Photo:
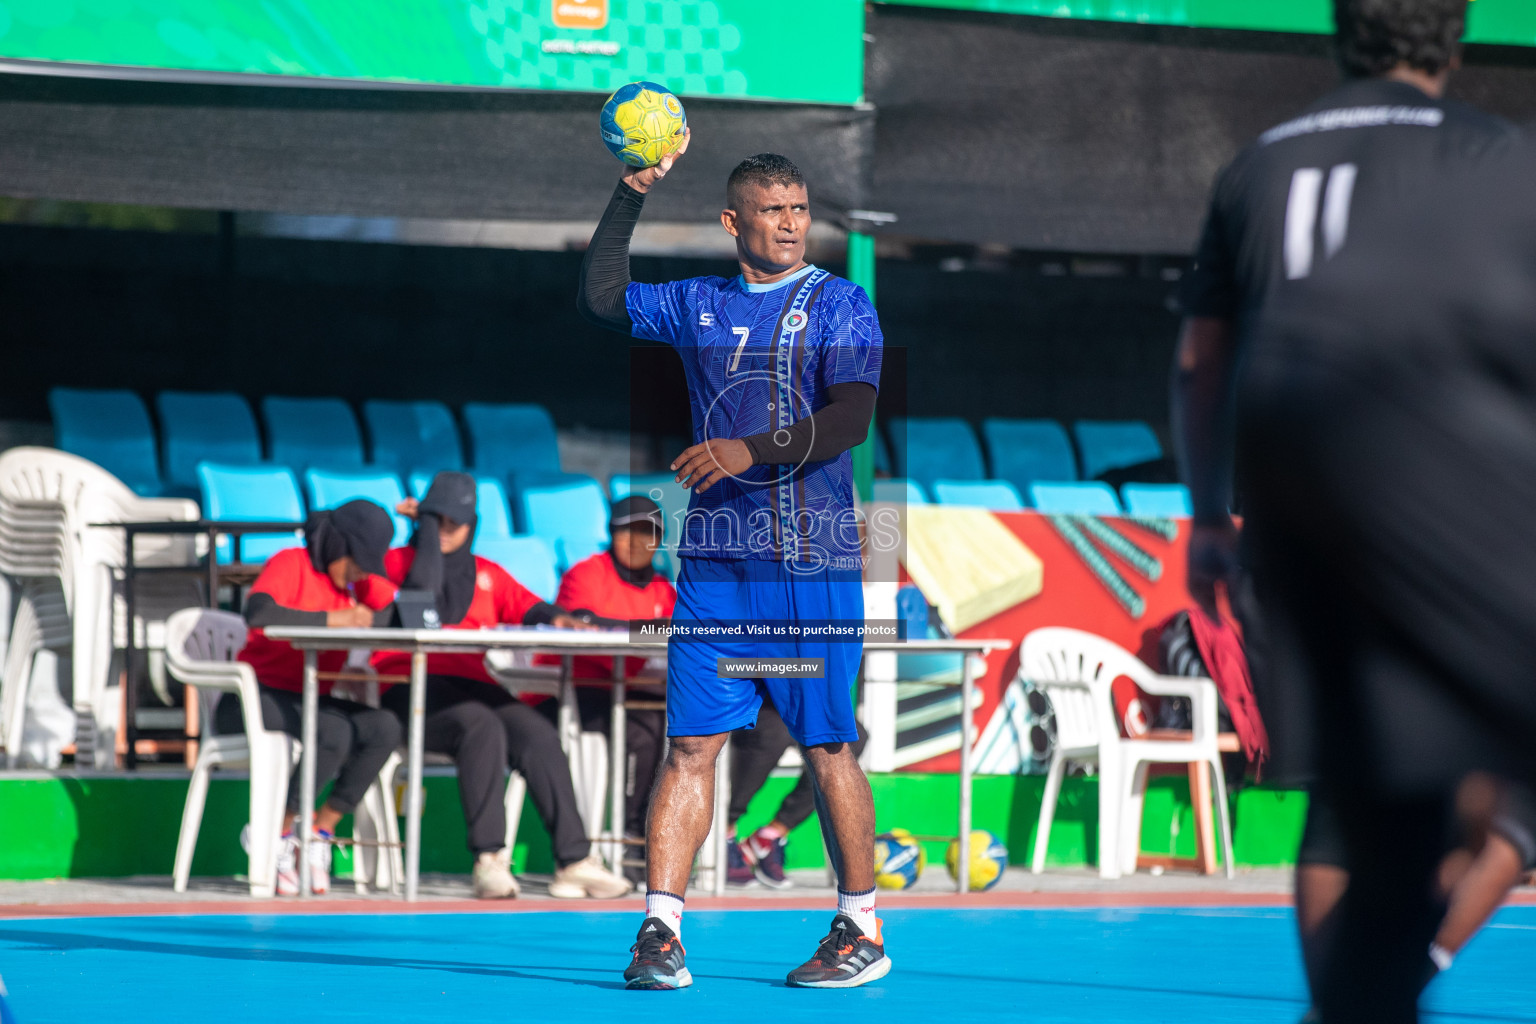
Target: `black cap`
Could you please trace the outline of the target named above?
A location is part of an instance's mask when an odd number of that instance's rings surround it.
[[[651,498],[641,495],[631,495],[612,503],[609,524],[610,531],[620,528],[647,522],[658,532],[665,530],[661,507]]]
[[[371,501],[359,499],[345,503],[329,513],[329,527],[345,541],[346,552],[360,568],[371,574],[383,576],[387,575],[383,559],[394,537],[394,525],[390,516],[382,507]]]
[[[461,524],[475,524],[477,520],[477,486],[474,478],[468,474],[454,471],[446,471],[436,474],[426,494],[419,503],[419,511],[435,514]]]

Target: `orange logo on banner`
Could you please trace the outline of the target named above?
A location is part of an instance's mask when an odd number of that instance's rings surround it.
[[[553,0],[553,16],[555,26],[562,28],[595,30],[606,27],[609,16],[609,0]]]

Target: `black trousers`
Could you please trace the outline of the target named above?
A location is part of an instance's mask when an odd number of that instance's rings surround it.
[[[334,778],[335,783],[327,802],[337,810],[347,814],[355,809],[393,751],[402,744],[404,734],[399,720],[387,711],[328,696],[319,697],[315,757],[317,790]],[[295,692],[260,686],[260,697],[264,728],[271,731],[281,731],[297,739],[301,737],[302,695]],[[237,695],[227,692],[217,705],[214,718],[215,732],[230,735],[244,731],[243,711]],[[299,771],[295,770],[289,779],[288,810],[296,813],[301,807]]]
[[[771,701],[764,699],[755,728],[737,730],[732,733],[731,788],[727,821],[733,825],[745,813],[751,800],[762,787],[794,740]],[[783,799],[775,816],[777,820],[792,829],[808,819],[814,810],[814,782],[808,766],[803,769],[795,786]],[[859,739],[853,746],[855,756],[861,754],[869,736],[861,722],[858,726]]]
[[[665,741],[666,726],[665,711],[643,709],[626,711],[625,747],[626,751],[625,833],[632,836],[644,836],[649,802]],[[578,713],[582,730],[610,735],[611,730],[612,690],[606,686],[577,686],[576,691]],[[535,706],[551,724],[557,722],[559,702],[551,698]]]
[[[427,682],[424,738],[426,750],[452,757],[457,770],[459,792],[466,822],[468,846],[473,853],[502,850],[506,842],[505,789],[507,769],[518,771],[526,781],[527,791],[550,834],[555,862],[562,867],[587,857],[591,847],[578,811],[568,763],[561,749],[556,730],[545,717],[498,686],[460,677],[429,675]],[[395,685],[380,701],[404,723],[409,711],[409,687]]]

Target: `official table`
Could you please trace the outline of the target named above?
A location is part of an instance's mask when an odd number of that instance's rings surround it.
[[[624,791],[625,683],[620,655],[645,657],[666,651],[665,640],[635,641],[627,631],[596,631],[519,627],[483,630],[434,630],[270,626],[264,631],[270,639],[287,641],[304,654],[301,739],[300,896],[311,895],[307,846],[312,829],[316,787],[314,757],[319,688],[317,656],[325,650],[399,650],[411,655],[407,767],[404,899],[417,900],[419,878],[426,673],[428,653],[482,653],[502,649],[566,655],[615,656],[609,766],[609,802],[612,827],[609,858],[616,867],[622,834]],[[988,639],[926,640],[865,642],[864,652],[953,653],[961,657],[960,689],[962,697],[959,835],[968,836],[971,829],[971,793],[975,698],[972,656],[1008,646],[1008,641]],[[718,895],[724,892],[726,860],[724,814],[729,789],[723,766],[717,773],[714,821],[710,842],[714,844],[713,892]],[[957,884],[961,893],[969,891],[968,857],[960,857]],[[561,686],[574,685],[565,672]]]

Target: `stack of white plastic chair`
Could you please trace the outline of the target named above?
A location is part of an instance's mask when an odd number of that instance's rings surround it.
[[[69,650],[71,669],[71,700],[77,719],[77,763],[112,767],[122,698],[113,651],[125,645],[130,625],[141,649],[157,651],[163,647],[162,620],[175,609],[201,603],[201,591],[195,577],[140,577],[136,582],[135,622],[129,625],[120,590],[126,549],[124,531],[94,523],[155,520],[188,521],[198,518],[196,503],[182,499],[147,499],[138,496],[108,472],[88,461],[51,448],[23,447],[0,452],[0,571],[18,582],[17,623],[30,629],[28,635],[13,635],[7,654],[1,704],[7,711],[0,740],[13,760],[20,738],[14,730],[18,706],[25,708],[37,652]],[[136,549],[136,563],[147,566],[188,565],[196,559],[194,537],[142,537]],[[61,597],[68,620],[68,644],[59,643],[57,604]],[[151,662],[152,670],[159,667],[158,652]],[[34,630],[23,615],[36,621]]]
[[[1057,734],[1046,781],[1035,842],[1032,871],[1037,874],[1043,870],[1054,813],[1067,763],[1097,762],[1099,787],[1098,856],[1100,877],[1113,879],[1135,871],[1139,852],[1142,804],[1150,764],[1207,764],[1211,772],[1227,876],[1233,876],[1232,834],[1217,736],[1218,728],[1217,692],[1212,679],[1159,675],[1129,652],[1106,639],[1077,629],[1044,627],[1025,636],[1021,646],[1019,675],[1046,693],[1053,709]],[[1123,676],[1151,695],[1185,697],[1191,701],[1193,729],[1189,739],[1122,738],[1114,710],[1112,685]]]
[[[184,809],[173,871],[173,889],[182,893],[187,886],[212,773],[219,769],[249,771],[249,883],[252,896],[269,897],[275,894],[277,856],[290,776],[299,759],[302,744],[285,733],[264,728],[257,679],[250,665],[234,660],[247,638],[247,627],[241,615],[217,610],[190,608],[175,612],[166,622],[166,660],[170,675],[196,690],[205,726]],[[369,789],[354,814],[355,836],[366,838],[385,835],[396,814],[388,786],[377,783]],[[215,709],[224,692],[236,694],[242,708],[244,733],[216,734],[212,727]],[[366,868],[355,860],[354,875],[360,890],[376,876],[382,888],[393,889],[401,875],[396,854]]]

